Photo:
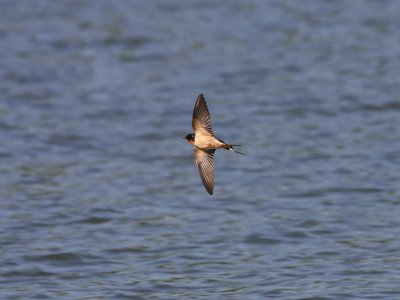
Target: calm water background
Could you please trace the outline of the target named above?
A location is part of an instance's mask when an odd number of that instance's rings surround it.
[[[11,1],[0,0],[0,299],[400,299],[400,294],[400,115],[400,1],[99,1]],[[229,142],[245,144],[245,157],[221,150],[216,156],[216,185],[214,197],[208,196],[201,183],[192,158],[192,148],[180,138],[191,131],[191,115],[196,96],[204,92],[211,111],[215,134]]]

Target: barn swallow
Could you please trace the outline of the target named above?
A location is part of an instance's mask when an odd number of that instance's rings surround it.
[[[214,183],[214,177],[215,173],[213,160],[216,149],[225,149],[240,154],[245,155],[232,147],[241,145],[227,144],[222,140],[214,136],[211,124],[211,118],[203,94],[200,94],[197,99],[193,112],[192,119],[192,125],[194,133],[189,134],[184,137],[188,143],[192,144],[194,148],[194,158],[199,171],[200,177],[205,188],[210,195],[213,195]]]

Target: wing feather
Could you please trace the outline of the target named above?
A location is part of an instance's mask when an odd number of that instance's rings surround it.
[[[194,153],[195,161],[198,168],[200,177],[205,188],[210,195],[214,194],[213,193],[214,185],[214,178],[215,172],[213,159],[214,157],[215,149],[203,150],[205,151],[195,148]]]
[[[192,126],[195,133],[196,134],[201,134],[210,136],[214,136],[212,129],[211,123],[211,119],[209,111],[203,95],[204,94],[199,94],[193,111],[192,122]]]

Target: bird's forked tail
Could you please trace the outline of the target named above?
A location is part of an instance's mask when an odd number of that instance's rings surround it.
[[[226,147],[225,149],[239,154],[244,155],[246,154],[241,152],[240,152],[233,148],[233,146],[240,146],[242,145],[232,144],[226,144],[225,143]]]

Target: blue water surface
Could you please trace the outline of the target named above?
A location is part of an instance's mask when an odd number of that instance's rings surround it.
[[[400,1],[261,1],[177,1],[82,1],[21,1],[1,0],[0,16],[0,299],[398,299],[400,292],[400,144],[400,34]],[[241,145],[246,157],[221,150],[216,153],[216,183],[214,196],[210,197],[202,186],[193,158],[193,149],[181,138],[191,131],[192,110],[198,93],[204,93],[210,110],[215,134],[227,142]]]

